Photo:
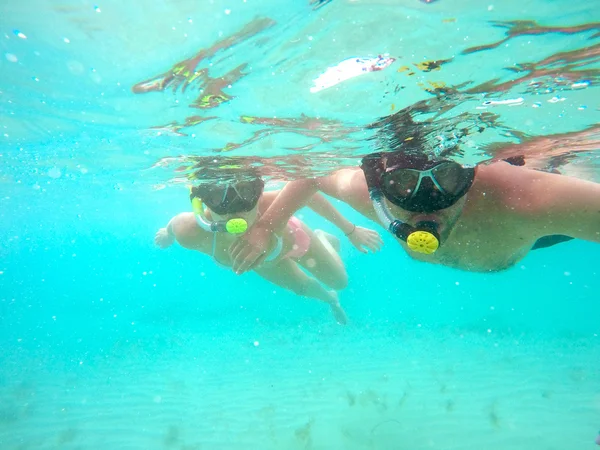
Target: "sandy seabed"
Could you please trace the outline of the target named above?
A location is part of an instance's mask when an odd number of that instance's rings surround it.
[[[594,440],[600,428],[600,337],[551,339],[538,336],[500,336],[470,331],[430,329],[407,330],[391,325],[317,329],[260,326],[226,332],[151,329],[90,348],[59,352],[40,346],[26,350],[21,346],[4,349],[0,369],[0,448],[8,450],[43,449],[354,449],[535,450],[595,449]]]

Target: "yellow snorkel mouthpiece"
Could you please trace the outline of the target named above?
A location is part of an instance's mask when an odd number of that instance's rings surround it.
[[[248,224],[246,220],[242,218],[235,218],[224,221],[210,221],[205,217],[203,204],[200,198],[194,196],[191,200],[192,209],[196,217],[196,220],[199,226],[209,232],[226,232],[230,234],[241,234],[246,232],[248,228]]]
[[[391,212],[383,200],[383,196],[379,188],[370,187],[369,193],[375,211],[382,224],[386,225],[388,229],[394,236],[402,241],[406,242],[408,249],[415,252],[430,255],[437,251],[440,245],[440,237],[438,231],[439,226],[435,221],[427,220],[418,222],[414,227],[396,218]]]
[[[420,230],[412,232],[407,238],[406,241],[407,245],[412,251],[424,254],[431,254],[435,252],[439,247],[439,239],[433,234],[427,231]]]
[[[248,224],[246,220],[242,218],[235,218],[227,221],[225,225],[226,231],[231,234],[241,234],[246,232],[248,228]]]

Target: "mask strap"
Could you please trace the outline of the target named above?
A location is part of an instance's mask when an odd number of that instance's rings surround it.
[[[362,159],[361,164],[361,168],[363,171],[369,190],[374,189],[381,189],[381,181],[384,170],[383,153],[375,153],[366,156]]]

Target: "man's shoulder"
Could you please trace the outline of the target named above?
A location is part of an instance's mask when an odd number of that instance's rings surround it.
[[[553,207],[554,202],[559,201],[561,186],[567,184],[564,176],[519,166],[515,166],[505,162],[497,162],[483,167],[477,172],[480,184],[496,194],[496,198],[513,211],[529,215],[537,215]]]
[[[503,161],[499,161],[491,164],[478,167],[477,172],[476,179],[492,188],[496,188],[506,192],[519,191],[523,193],[529,190],[532,182],[538,181],[547,182],[549,181],[547,176],[555,176],[555,175],[521,166],[517,166]]]
[[[486,165],[477,167],[476,186],[486,198],[486,203],[493,203],[496,207],[513,211],[526,213],[530,212],[535,200],[535,194],[532,189],[534,181],[537,176],[535,171],[519,166],[515,166],[505,162],[501,161]]]

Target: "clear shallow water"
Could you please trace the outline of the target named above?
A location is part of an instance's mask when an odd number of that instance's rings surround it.
[[[543,78],[545,91],[531,92],[530,80],[486,96],[466,91],[497,77],[501,83],[521,76],[503,68],[597,45],[596,30],[517,37],[494,49],[463,54],[465,49],[502,40],[505,29],[490,26],[489,21],[536,20],[540,25],[564,27],[599,21],[590,2],[503,3],[499,5],[439,2],[428,5],[418,2],[332,2],[314,12],[302,2],[284,9],[274,2],[199,5],[184,2],[121,6],[68,3],[52,7],[30,2],[2,7],[2,128],[0,179],[0,441],[2,448],[245,448],[470,449],[591,448],[600,424],[599,309],[598,246],[576,241],[530,254],[519,266],[503,273],[483,275],[418,264],[408,259],[386,235],[383,253],[361,257],[344,241],[342,252],[349,270],[350,285],[340,296],[352,323],[344,329],[334,324],[327,309],[274,288],[251,274],[239,278],[214,266],[207,258],[175,248],[160,252],[151,244],[155,230],[189,205],[177,169],[186,158],[166,162],[163,157],[256,157],[272,171],[272,155],[289,171],[307,163],[312,171],[327,170],[341,161],[350,164],[370,149],[372,135],[354,128],[431,97],[418,83],[443,81],[451,87],[470,81],[458,106],[441,119],[477,112],[485,100],[523,98],[523,105],[490,107],[505,127],[490,126],[469,144],[474,158],[493,157],[487,145],[497,141],[518,142],[514,129],[530,135],[579,131],[598,122],[597,87],[571,88],[574,82],[592,78],[593,72],[569,81]],[[133,94],[130,88],[238,31],[258,15],[278,22],[241,45],[220,51],[202,63],[214,78],[248,62],[253,71],[222,91],[236,97],[211,109],[190,108],[199,95],[194,89]],[[399,58],[389,68],[347,81],[313,96],[308,90],[319,73],[348,57],[382,54]],[[337,121],[330,141],[331,126],[307,137],[286,122],[255,125],[240,120],[240,116],[300,118],[301,114]],[[184,122],[191,115],[216,116],[177,135],[151,127]],[[597,177],[593,149],[577,155],[589,179]],[[439,71],[419,72],[414,61],[451,59]],[[270,130],[251,143],[223,152],[228,143],[242,143],[260,129]],[[309,212],[302,213],[313,227],[335,231]],[[342,205],[338,205],[356,223],[372,226]],[[583,69],[598,68],[594,57],[584,61]],[[289,150],[317,142],[315,148]],[[295,176],[280,170],[275,178]]]

